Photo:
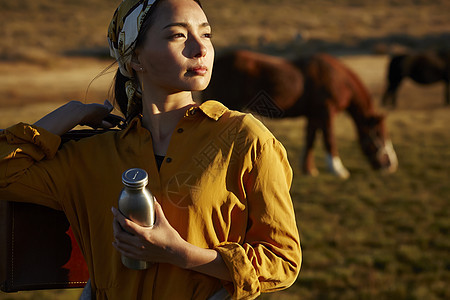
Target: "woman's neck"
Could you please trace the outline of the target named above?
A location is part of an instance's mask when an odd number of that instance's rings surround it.
[[[149,97],[143,99],[143,116],[142,121],[143,127],[149,130],[152,135],[153,145],[155,154],[160,155],[166,155],[172,133],[180,120],[184,115],[187,109],[195,105],[192,97],[192,93],[188,92],[179,93],[153,99]]]

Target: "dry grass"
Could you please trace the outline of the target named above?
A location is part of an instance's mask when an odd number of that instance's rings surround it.
[[[305,0],[301,1],[287,0],[260,0],[236,1],[205,0],[203,5],[214,28],[214,41],[218,49],[240,46],[285,52],[314,50],[318,48],[328,50],[338,47],[362,47],[366,50],[389,51],[399,47],[423,47],[449,45],[450,23],[450,2],[443,0],[387,0],[381,1],[345,0]],[[106,29],[115,7],[121,0],[70,0],[41,0],[37,1],[29,0],[16,1],[0,0],[0,58],[5,59],[47,63],[52,61],[55,54],[68,53],[107,55]]]
[[[353,175],[346,181],[338,180],[327,173],[322,144],[317,142],[317,166],[322,174],[317,178],[302,177],[299,168],[299,157],[302,150],[304,119],[264,120],[266,124],[285,145],[294,170],[293,197],[303,244],[304,262],[299,278],[291,289],[261,298],[271,299],[450,299],[450,263],[450,172],[450,132],[448,124],[450,108],[443,108],[443,86],[439,84],[423,87],[406,80],[399,91],[398,109],[387,112],[388,126],[400,163],[398,172],[388,177],[372,171],[358,148],[352,122],[344,113],[336,122],[338,145],[343,161]],[[450,1],[384,0],[373,3],[361,0],[312,1],[272,0],[227,1],[204,0],[204,6],[214,27],[214,39],[218,50],[239,46],[289,56],[296,53],[324,50],[334,53],[362,52],[367,54],[339,57],[358,73],[378,103],[382,95],[388,55],[372,55],[373,51],[385,53],[396,49],[448,45],[450,30]],[[121,0],[60,0],[18,1],[0,0],[0,71],[0,129],[18,121],[33,122],[66,100],[83,100],[90,81],[111,63],[104,59],[64,57],[62,53],[70,52],[98,54],[105,46],[105,27],[112,13],[112,8]],[[78,299],[79,290],[0,293],[0,299]],[[92,83],[86,101],[101,101],[107,96],[112,75],[108,74]]]
[[[113,79],[115,68],[107,69],[111,64],[111,61],[86,58],[61,58],[53,62],[51,66],[46,66],[31,64],[24,62],[12,63],[12,62],[0,64],[0,80],[3,84],[0,87],[0,107],[22,106],[28,104],[32,104],[46,102],[60,102],[64,100],[79,100],[88,102],[99,101],[108,97],[108,92]]]
[[[450,135],[448,128],[448,116],[450,109],[438,108],[398,110],[389,114],[389,127],[400,162],[400,169],[394,175],[384,176],[371,170],[359,151],[354,134],[347,134],[354,129],[349,119],[342,115],[337,122],[339,147],[343,161],[352,174],[350,180],[341,182],[326,173],[323,150],[318,146],[318,165],[322,174],[317,178],[309,178],[299,175],[298,161],[302,146],[304,120],[269,122],[269,126],[286,146],[294,167],[294,182],[292,191],[302,237],[304,254],[304,264],[299,278],[295,285],[287,291],[271,297],[267,295],[264,299],[448,299],[450,292],[447,283],[450,278],[450,240],[448,236],[450,225],[449,205]]]

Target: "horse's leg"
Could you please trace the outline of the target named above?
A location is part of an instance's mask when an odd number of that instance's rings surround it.
[[[315,166],[314,157],[314,150],[313,152],[314,143],[318,126],[317,120],[311,119],[313,118],[308,118],[307,123],[306,134],[305,145],[303,154],[302,159],[302,172],[307,175],[313,176],[317,176],[319,173]]]
[[[389,65],[387,80],[388,82],[388,86],[386,90],[382,99],[382,106],[392,105],[392,108],[396,106],[397,91],[404,76],[404,69],[405,65],[404,63],[405,57],[401,56],[399,57],[394,57],[391,61]]]
[[[345,168],[338,153],[336,141],[335,137],[335,133],[333,125],[334,125],[334,119],[336,112],[332,112],[330,111],[328,116],[324,122],[322,127],[324,143],[327,154],[326,158],[328,167],[329,167],[331,173],[343,179],[347,179],[350,175],[349,171]]]
[[[389,88],[387,88],[382,97],[382,106],[388,106],[389,102],[391,102],[392,97],[393,99],[393,95],[392,91],[389,90]]]
[[[399,79],[395,80],[390,80],[389,84],[382,98],[382,105],[385,106],[392,105],[392,107],[396,107],[397,95],[397,91],[399,87],[401,80],[402,79]]]
[[[445,105],[450,105],[450,80],[446,80],[445,83],[445,91],[446,89],[445,93],[446,97],[445,102],[446,100]]]

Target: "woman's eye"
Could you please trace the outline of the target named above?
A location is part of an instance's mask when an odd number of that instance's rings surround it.
[[[204,37],[207,38],[211,39],[212,37],[212,33],[206,33],[205,32]]]
[[[169,37],[173,39],[179,38],[183,38],[186,36],[182,33],[175,33],[177,34],[173,34]]]

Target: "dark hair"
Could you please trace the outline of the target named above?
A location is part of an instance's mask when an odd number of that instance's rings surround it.
[[[125,87],[126,82],[130,80],[129,78],[121,74],[121,73],[118,67],[114,80],[114,97],[123,115],[127,117],[127,123],[136,116],[142,113],[142,100],[138,97],[135,96],[135,101],[136,105],[132,107],[132,111],[128,112],[128,99]],[[152,25],[156,15],[158,4],[164,0],[157,0],[152,6],[149,11],[142,25],[135,43],[135,49],[141,45],[145,42],[146,33]],[[135,71],[133,71],[133,79],[137,87],[139,85]],[[200,0],[192,0],[194,1],[202,8]]]

